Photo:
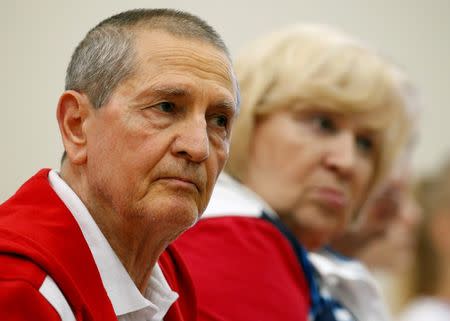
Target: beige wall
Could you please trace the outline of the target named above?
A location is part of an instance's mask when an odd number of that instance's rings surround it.
[[[427,169],[435,165],[450,150],[450,87],[450,0],[344,0],[337,1],[314,0],[238,0],[225,1],[165,0],[142,1],[134,0],[79,0],[75,1],[57,0],[0,0],[1,59],[0,96],[2,103],[0,121],[0,202],[6,199],[27,178],[42,167],[58,168],[62,148],[55,118],[55,108],[59,95],[63,89],[65,69],[72,51],[88,29],[105,17],[125,9],[140,7],[171,7],[185,9],[201,16],[218,29],[234,54],[247,41],[272,29],[299,21],[328,23],[340,27],[379,48],[402,64],[421,88],[425,107],[421,124],[422,134],[415,157],[414,166],[420,170]]]

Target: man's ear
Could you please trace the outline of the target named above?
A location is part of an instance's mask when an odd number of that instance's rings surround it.
[[[88,116],[92,108],[89,100],[87,96],[78,92],[69,89],[62,94],[59,100],[57,108],[57,119],[68,160],[72,163],[79,165],[85,163],[87,159],[87,139],[84,125]]]

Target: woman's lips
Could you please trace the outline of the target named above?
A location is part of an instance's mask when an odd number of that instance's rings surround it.
[[[324,205],[336,209],[341,210],[347,207],[348,203],[348,199],[346,195],[341,191],[337,189],[333,188],[325,187],[321,187],[314,190],[314,195],[317,200]]]

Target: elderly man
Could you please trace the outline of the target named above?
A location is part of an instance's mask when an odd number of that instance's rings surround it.
[[[58,101],[57,118],[65,150],[60,172],[44,168],[23,185],[9,200],[0,206],[0,320],[190,320],[195,318],[195,302],[189,301],[192,288],[183,266],[170,264],[177,251],[169,249],[159,258],[170,242],[195,223],[206,207],[216,180],[228,156],[230,131],[238,102],[237,86],[226,47],[218,34],[202,20],[187,13],[165,9],[147,10],[141,9],[121,13],[105,20],[91,30],[76,48],[67,71],[66,88]]]

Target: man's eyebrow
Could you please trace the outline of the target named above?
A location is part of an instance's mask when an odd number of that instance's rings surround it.
[[[177,97],[182,97],[189,96],[190,94],[190,90],[184,88],[171,86],[157,86],[159,87],[155,87],[151,88],[152,91],[157,94],[162,96]]]
[[[189,96],[190,92],[188,89],[177,86],[153,86],[146,88],[137,94],[135,97],[136,100],[144,99],[149,96],[169,97],[184,97]]]
[[[225,99],[219,101],[212,105],[216,108],[223,109],[231,113],[237,113],[237,108],[235,103],[234,100],[225,98]]]
[[[146,89],[139,93],[136,98],[139,99],[143,98],[149,95],[155,95],[161,97],[176,98],[180,98],[187,97],[191,96],[192,92],[189,88],[184,88],[181,86],[177,86],[171,85],[169,86],[161,85],[159,86],[153,86]],[[230,98],[225,97],[212,104],[213,108],[218,108],[226,110],[231,113],[237,113],[237,108],[236,104],[234,100]]]

